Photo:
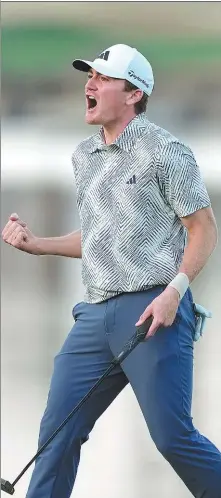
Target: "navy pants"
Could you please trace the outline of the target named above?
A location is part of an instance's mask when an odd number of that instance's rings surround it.
[[[191,292],[189,288],[179,306],[173,326],[159,329],[153,338],[138,345],[128,358],[107,377],[98,389],[74,417],[68,423],[36,461],[29,488],[26,498],[70,498],[76,476],[80,457],[81,444],[86,440],[96,421],[126,385],[130,383],[140,406],[150,434],[157,448],[173,468],[193,495],[198,498],[221,498],[221,453],[209,440],[198,432],[192,423],[191,408],[193,361],[193,336],[195,321]],[[73,314],[75,323],[54,363],[54,369],[49,392],[47,405],[40,427],[39,445],[42,445],[51,434],[106,370],[114,356],[118,354],[130,336],[134,333],[136,321],[150,302],[165,289],[163,285],[147,291],[123,294],[98,304],[79,303],[74,307]]]

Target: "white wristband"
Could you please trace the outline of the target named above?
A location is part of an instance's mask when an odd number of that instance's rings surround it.
[[[185,293],[189,286],[189,279],[187,275],[183,273],[178,273],[176,276],[168,285],[171,286],[177,290],[180,296],[180,300],[182,299]]]

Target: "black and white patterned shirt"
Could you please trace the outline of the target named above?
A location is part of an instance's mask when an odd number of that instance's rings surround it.
[[[168,284],[175,276],[181,263],[186,240],[186,230],[179,219],[210,205],[210,200],[192,151],[168,132],[147,120],[146,114],[142,113],[133,119],[113,144],[107,146],[103,140],[102,130],[79,144],[73,155],[72,159],[76,183],[77,199],[82,235],[82,277],[86,292],[84,298],[86,302],[97,303],[123,292],[132,292],[147,289],[157,285]]]

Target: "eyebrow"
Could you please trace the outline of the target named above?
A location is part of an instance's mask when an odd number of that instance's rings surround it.
[[[102,76],[106,76],[108,78],[114,80],[112,79],[116,80],[120,80],[123,78],[115,78],[108,76],[104,75]],[[87,72],[88,75],[93,75],[93,70],[91,69],[90,68]],[[98,76],[103,74],[96,71],[96,73]]]
[[[92,69],[89,69],[88,72],[88,74],[93,75],[93,73]],[[96,71],[97,76],[98,75],[100,75],[102,74]]]

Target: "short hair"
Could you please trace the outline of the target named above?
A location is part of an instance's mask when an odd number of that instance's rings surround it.
[[[141,99],[136,104],[135,102],[134,108],[136,115],[140,114],[147,111],[146,110],[148,101],[148,95],[144,93]],[[129,92],[133,90],[137,90],[139,88],[130,82],[126,80],[125,81],[125,91]]]

